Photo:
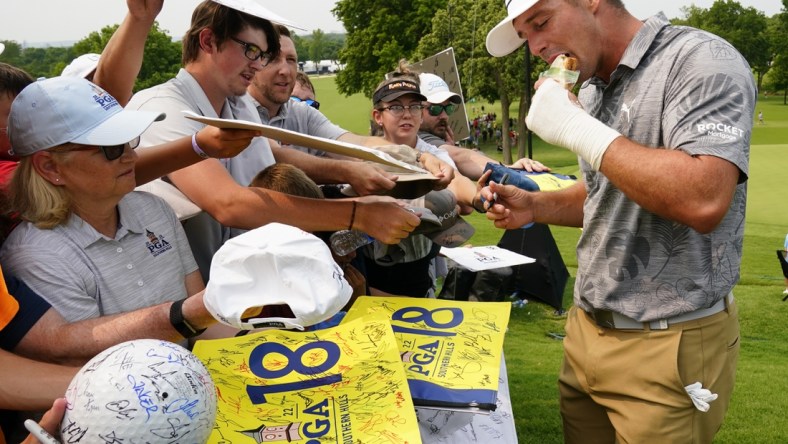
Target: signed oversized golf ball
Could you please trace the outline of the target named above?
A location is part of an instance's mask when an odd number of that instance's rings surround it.
[[[160,340],[143,339],[121,343],[102,352],[85,364],[70,383],[66,393],[68,406],[61,425],[62,442],[73,443],[161,443],[202,444],[206,442],[213,428],[216,415],[216,390],[207,369],[195,355],[177,344]]]

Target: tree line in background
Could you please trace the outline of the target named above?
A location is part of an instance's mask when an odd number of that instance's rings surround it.
[[[91,32],[88,36],[77,42],[72,47],[29,47],[23,48],[19,43],[12,41],[4,41],[6,48],[0,57],[0,61],[5,62],[23,69],[35,77],[53,77],[59,75],[68,63],[79,55],[89,53],[101,53],[109,40],[120,24],[107,26],[98,31]],[[136,81],[134,90],[138,91],[165,82],[176,75],[181,65],[181,41],[174,42],[166,30],[162,30],[157,23],[154,23],[145,45],[144,58],[140,73]]]
[[[347,41],[340,53],[340,62],[346,66],[337,76],[338,89],[345,94],[362,92],[368,95],[385,75],[396,67],[401,58],[417,61],[452,46],[454,50],[465,97],[501,102],[503,132],[508,133],[509,105],[519,101],[516,132],[525,135],[524,120],[535,80],[546,67],[542,60],[529,56],[530,78],[526,74],[525,48],[503,58],[492,58],[485,49],[486,33],[507,14],[499,0],[394,0],[382,3],[371,0],[339,0],[333,11],[347,29]],[[783,11],[771,17],[752,7],[746,8],[734,0],[717,0],[709,9],[693,6],[682,8],[684,17],[671,19],[672,23],[692,26],[712,32],[726,39],[743,54],[753,69],[759,91],[783,94],[784,103],[788,97],[788,4],[788,0],[782,0]],[[526,138],[520,137],[518,144],[518,157],[524,157]],[[511,149],[504,137],[504,159],[511,162]]]
[[[23,47],[16,41],[3,41],[5,49],[0,57],[0,61],[22,68],[34,77],[53,77],[59,75],[68,63],[79,55],[89,53],[101,53],[109,40],[120,25],[116,24],[91,33],[70,47]],[[134,92],[163,83],[175,76],[180,68],[182,48],[180,40],[174,41],[167,31],[160,28],[158,23],[154,23],[145,45],[143,64],[135,84]],[[316,60],[338,60],[338,54],[345,41],[345,34],[327,33],[317,30],[310,35],[304,36],[294,35],[293,39],[299,56],[299,61]]]
[[[490,57],[485,48],[486,33],[506,15],[500,0],[390,0],[384,3],[373,0],[338,0],[333,12],[346,28],[347,34],[323,33],[320,29],[307,36],[295,35],[294,40],[300,61],[334,60],[346,67],[336,75],[339,92],[349,95],[360,92],[370,96],[385,74],[395,69],[400,59],[417,61],[450,47],[454,49],[465,98],[501,102],[503,133],[508,133],[509,105],[519,102],[516,132],[525,135],[524,120],[533,83],[546,66],[543,61],[529,56],[530,78],[526,79],[525,48],[503,58]],[[674,24],[687,25],[710,31],[726,39],[743,54],[752,67],[759,91],[783,95],[784,104],[788,98],[788,0],[782,0],[783,11],[771,17],[752,7],[743,7],[735,0],[718,0],[708,9],[692,6],[682,8],[684,17],[671,19]],[[0,60],[24,69],[36,78],[57,76],[71,59],[87,52],[100,53],[118,25],[113,25],[91,33],[71,47],[25,48],[13,41],[4,41],[6,48]],[[181,64],[181,45],[155,23],[146,44],[143,66],[134,89],[143,89],[163,82],[175,76]],[[504,154],[506,162],[512,159],[508,138],[504,138]],[[519,138],[518,157],[524,157],[526,138]]]
[[[306,36],[293,35],[293,39],[298,55],[299,62],[329,60],[339,62],[339,52],[345,43],[345,34],[337,33],[325,33],[319,29]]]

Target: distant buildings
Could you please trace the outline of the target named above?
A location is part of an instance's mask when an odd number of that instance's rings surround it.
[[[344,67],[332,60],[322,60],[317,62],[311,61],[299,62],[299,70],[304,72],[307,74],[330,74],[335,73]]]

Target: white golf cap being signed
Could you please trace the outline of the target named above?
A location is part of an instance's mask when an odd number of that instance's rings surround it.
[[[215,254],[212,261],[209,281],[204,293],[204,303],[207,309],[218,321],[233,327],[246,330],[271,328],[302,329],[330,318],[347,304],[352,293],[352,289],[345,279],[342,269],[333,259],[329,247],[319,238],[298,228],[278,223],[271,223],[230,239]],[[287,305],[292,314],[282,315]]]
[[[305,30],[304,28],[270,10],[257,1],[255,0],[212,0],[214,2],[230,8],[256,17],[265,19],[270,21],[276,23],[301,30]]]
[[[519,37],[513,25],[513,20],[522,14],[538,2],[540,0],[504,0],[507,10],[507,16],[488,33],[486,40],[486,47],[489,53],[494,56],[499,57],[510,54],[525,43],[526,39]]]

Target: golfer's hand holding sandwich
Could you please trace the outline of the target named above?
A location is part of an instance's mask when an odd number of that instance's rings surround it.
[[[570,57],[558,56],[536,85],[537,89],[526,118],[526,126],[546,142],[569,149],[591,165],[594,170],[599,171],[604,153],[612,142],[621,134],[592,117],[582,108],[575,97],[570,91],[577,79],[576,60]]]
[[[550,68],[542,74],[536,85],[537,90],[526,118],[526,125],[546,142],[569,149],[598,171],[605,152],[614,140],[621,136],[621,134],[589,115],[581,106],[571,91],[579,76],[576,59],[560,55],[553,62]],[[491,182],[490,186],[482,190],[482,195],[488,200],[497,195],[497,204],[488,209],[487,218],[494,221],[496,227],[513,229],[535,221],[535,209],[539,206],[534,194],[512,186],[505,186]],[[583,215],[579,213],[571,221],[565,220],[567,224],[580,226]],[[581,199],[586,196],[576,196]],[[567,198],[572,199],[571,193]]]

